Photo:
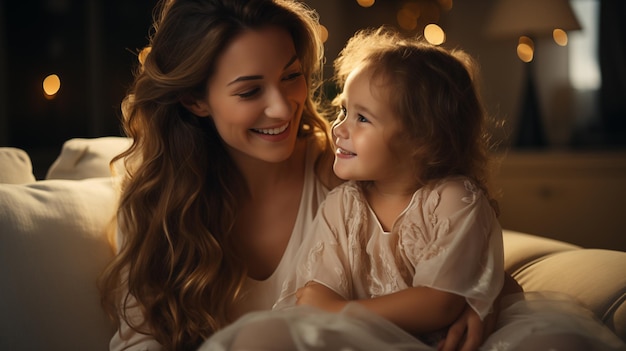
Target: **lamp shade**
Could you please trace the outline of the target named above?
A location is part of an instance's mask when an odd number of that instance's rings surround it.
[[[575,15],[570,5],[569,0],[496,0],[491,16],[487,21],[486,34],[490,37],[495,38],[518,37],[522,35],[537,37],[552,35],[552,31],[557,28],[567,31],[581,29],[580,24]]]

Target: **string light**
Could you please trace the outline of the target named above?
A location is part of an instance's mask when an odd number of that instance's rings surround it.
[[[445,41],[445,33],[441,27],[436,24],[432,23],[427,25],[424,29],[424,38],[430,43],[434,45],[442,45]]]
[[[54,98],[60,89],[61,83],[59,76],[55,74],[51,74],[46,77],[43,81],[42,87],[43,85],[44,96],[49,99],[50,99]]]
[[[369,7],[373,6],[375,2],[375,0],[357,0],[357,3],[361,6],[366,8]]]

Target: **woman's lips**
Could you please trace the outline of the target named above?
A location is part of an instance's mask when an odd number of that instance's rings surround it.
[[[252,128],[251,130],[254,132],[266,135],[277,135],[283,133],[289,127],[290,123],[291,122],[288,122],[283,125],[278,127],[272,128],[260,129]]]

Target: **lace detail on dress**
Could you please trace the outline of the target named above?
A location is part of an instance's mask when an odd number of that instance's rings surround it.
[[[323,253],[324,247],[324,243],[319,241],[311,247],[303,264],[298,267],[299,271],[298,273],[300,277],[304,278],[303,283],[313,279],[314,273],[318,265]]]
[[[464,182],[464,186],[466,190],[470,192],[470,196],[462,197],[462,201],[469,204],[472,204],[479,198],[480,194],[480,190],[474,183],[469,180],[465,180]]]

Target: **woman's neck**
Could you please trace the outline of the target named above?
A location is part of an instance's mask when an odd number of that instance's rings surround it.
[[[269,162],[261,160],[244,155],[240,155],[233,157],[235,164],[241,173],[249,191],[251,196],[261,193],[265,193],[269,190],[274,189],[284,183],[293,181],[294,178],[298,179],[304,176],[306,148],[306,142],[298,138],[293,152],[291,156],[285,160],[280,162]]]

